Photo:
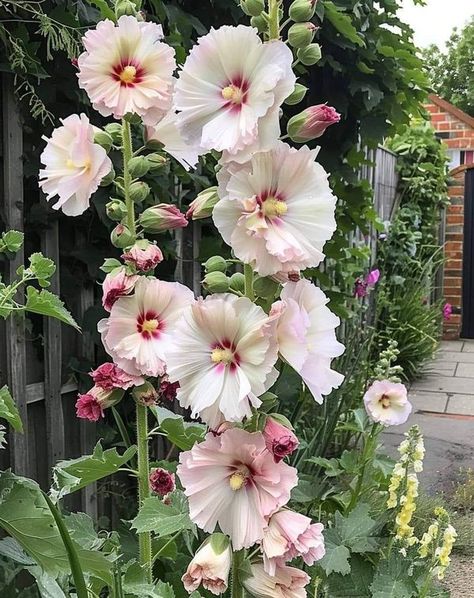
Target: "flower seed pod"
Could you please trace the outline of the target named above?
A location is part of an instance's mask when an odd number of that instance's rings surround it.
[[[145,383],[139,386],[134,387],[132,391],[132,395],[138,404],[145,406],[152,406],[156,404],[158,398],[158,394],[155,388],[150,382],[146,381]]]
[[[167,164],[168,161],[166,157],[158,153],[152,153],[148,155],[147,154],[146,159],[148,163],[150,171],[155,171],[160,169]]]
[[[229,290],[230,280],[223,272],[219,271],[215,271],[207,273],[203,280],[203,285],[205,289],[212,293],[224,293]]]
[[[113,140],[110,134],[105,131],[99,129],[95,132],[94,137],[94,143],[99,145],[104,148],[107,153],[109,152],[113,144]]]
[[[314,15],[316,6],[316,0],[294,0],[294,2],[290,5],[289,10],[289,16],[292,21],[297,22],[303,22],[311,20]]]
[[[111,220],[119,222],[125,217],[127,213],[127,209],[125,203],[119,199],[111,199],[106,205],[106,214]]]
[[[307,66],[311,66],[317,63],[321,58],[321,50],[320,46],[316,43],[312,43],[306,47],[298,49],[297,54],[298,59],[303,65]]]
[[[143,156],[137,156],[130,159],[128,163],[128,168],[130,173],[133,178],[139,178],[145,175],[149,171],[150,165],[147,159]]]
[[[120,248],[124,248],[131,245],[135,240],[134,236],[131,232],[128,227],[122,224],[118,224],[113,230],[111,234],[111,241],[114,246]]]
[[[225,273],[227,269],[227,263],[225,259],[221,256],[212,256],[203,264],[205,269],[206,273],[215,272],[221,272]]]
[[[230,288],[233,290],[243,293],[245,292],[245,278],[244,274],[240,272],[235,272],[230,278]]]
[[[317,28],[313,23],[309,22],[303,23],[295,23],[289,28],[288,35],[288,41],[291,46],[295,48],[304,48],[310,44],[313,39]]]
[[[241,0],[240,5],[242,9],[248,16],[257,17],[261,15],[265,8],[265,4],[264,0]]]
[[[114,144],[117,145],[121,145],[122,141],[122,129],[121,124],[113,122],[115,123],[110,123],[105,126],[104,129],[112,138]]]
[[[285,104],[290,105],[295,105],[301,102],[305,96],[308,88],[300,83],[296,83],[293,92],[285,99]]]
[[[115,13],[118,19],[119,18],[124,15],[132,16],[136,16],[137,10],[135,3],[130,0],[118,0],[115,7]]]
[[[261,33],[266,32],[268,28],[268,25],[266,20],[261,14],[260,16],[252,17],[250,21],[251,26],[257,28],[258,32]]]
[[[148,196],[150,192],[150,188],[145,182],[141,181],[134,181],[130,186],[130,197],[134,203],[140,203],[144,201]]]
[[[114,181],[116,174],[114,168],[112,167],[109,173],[101,180],[100,185],[101,187],[105,187],[109,185]]]

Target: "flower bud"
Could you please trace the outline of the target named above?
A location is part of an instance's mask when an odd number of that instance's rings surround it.
[[[307,47],[311,43],[313,39],[317,28],[313,23],[309,22],[303,23],[295,23],[289,28],[288,33],[288,41],[291,46],[295,48],[303,48]]]
[[[120,297],[131,294],[134,289],[135,285],[139,278],[137,275],[129,275],[125,266],[120,266],[110,271],[105,278],[102,286],[103,290],[102,304],[105,309],[110,312],[115,301]]]
[[[175,475],[167,470],[161,468],[157,468],[152,470],[149,477],[149,481],[150,489],[156,494],[161,496],[165,496],[171,492],[175,490]]]
[[[233,290],[243,293],[245,292],[245,278],[244,274],[240,272],[235,272],[230,278],[230,288]]]
[[[113,143],[113,140],[110,134],[105,131],[99,129],[95,132],[94,137],[94,143],[100,145],[108,153],[112,147]]]
[[[212,256],[203,264],[205,269],[206,273],[214,272],[217,271],[225,273],[227,269],[227,263],[225,259],[221,256]]]
[[[251,26],[257,28],[258,32],[261,33],[266,32],[268,28],[268,25],[266,19],[261,15],[259,16],[255,16],[250,19],[250,22]]]
[[[147,149],[149,149],[153,151],[157,151],[162,149],[163,147],[163,142],[162,144],[159,140],[152,138],[148,138],[145,143]]]
[[[302,143],[320,137],[330,125],[334,124],[340,121],[340,114],[334,108],[321,103],[320,105],[312,106],[306,109],[299,114],[292,117],[289,121],[287,127],[287,132],[290,138],[295,142]]]
[[[133,178],[139,178],[146,174],[150,167],[148,160],[143,156],[138,156],[131,158],[128,162],[128,169],[130,173]]]
[[[130,245],[134,242],[135,238],[131,232],[128,227],[122,224],[118,224],[112,231],[111,236],[111,241],[114,246],[120,248],[124,248]]]
[[[106,213],[109,218],[114,221],[120,222],[127,214],[127,209],[125,204],[122,200],[118,199],[111,199],[106,205]]]
[[[155,171],[160,169],[167,164],[168,161],[166,157],[158,153],[152,153],[148,155],[147,154],[146,159],[148,163],[150,171]]]
[[[294,2],[290,5],[289,10],[289,18],[295,22],[300,22],[309,21],[314,16],[316,5],[316,0],[294,0]]]
[[[220,533],[214,533],[206,540],[198,550],[189,565],[182,579],[183,584],[186,590],[191,593],[197,590],[201,584],[206,589],[216,595],[223,594],[227,590],[232,558],[232,552],[228,537]]]
[[[137,11],[135,3],[130,0],[117,0],[115,7],[115,13],[118,19],[119,18],[124,15],[135,16]]]
[[[300,83],[296,83],[293,92],[285,99],[285,104],[290,105],[295,105],[302,101],[306,94],[308,88]]]
[[[125,253],[122,255],[122,259],[128,264],[133,265],[139,271],[146,272],[155,268],[159,263],[163,261],[163,255],[159,247],[146,240],[139,240]]]
[[[202,281],[204,286],[209,292],[214,293],[226,293],[229,289],[230,279],[222,272],[218,271],[214,271],[207,274]]]
[[[186,213],[186,217],[195,220],[206,218],[212,215],[213,208],[219,200],[219,197],[217,193],[217,187],[213,186],[200,192],[197,196],[191,203]]]
[[[147,232],[160,232],[173,229],[186,227],[188,223],[184,214],[181,213],[177,207],[171,204],[167,204],[161,203],[147,209],[141,214],[139,220],[140,224]]]
[[[110,123],[105,126],[104,129],[111,137],[115,145],[121,145],[122,141],[122,128],[119,123],[113,122],[115,123]]]
[[[140,386],[134,387],[132,391],[132,395],[136,402],[143,406],[152,406],[156,404],[158,398],[158,394],[156,390],[150,382],[146,381],[145,383]]]
[[[258,17],[262,13],[265,8],[265,4],[264,0],[241,0],[240,5],[243,12],[249,16]]]
[[[278,414],[273,414],[267,418],[263,434],[267,450],[273,454],[274,462],[279,462],[286,456],[292,453],[298,447],[299,443],[298,439],[290,428],[291,426],[290,422],[284,418]]]
[[[121,389],[105,390],[97,386],[95,386],[84,394],[79,394],[75,405],[77,417],[91,421],[97,421],[104,416],[104,409],[108,408],[117,404],[124,397],[124,391]]]
[[[105,187],[109,185],[114,181],[116,174],[114,168],[112,167],[108,174],[104,177],[102,179],[100,183],[100,187]]]
[[[130,197],[134,203],[140,203],[144,201],[148,196],[150,192],[150,187],[145,182],[141,181],[134,181],[130,186],[129,194],[130,192]]]
[[[307,66],[311,66],[317,63],[321,58],[321,50],[320,46],[316,43],[311,43],[311,44],[303,48],[298,49],[297,54],[298,59],[303,65]]]

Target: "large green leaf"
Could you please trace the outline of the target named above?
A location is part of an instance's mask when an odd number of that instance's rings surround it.
[[[14,230],[10,230],[2,233],[0,240],[0,253],[7,251],[12,253],[16,253],[22,246],[24,237],[24,233]]]
[[[66,595],[56,580],[50,575],[46,573],[39,567],[29,567],[28,570],[31,575],[35,578],[36,582],[41,598],[67,598]]]
[[[129,447],[121,456],[115,447],[104,451],[100,442],[98,442],[92,455],[86,455],[76,459],[59,462],[53,469],[53,483],[51,491],[53,496],[57,499],[81,489],[90,484],[114,473],[134,456],[136,452],[136,446]]]
[[[340,539],[334,529],[325,530],[325,547],[326,551],[324,557],[317,564],[322,567],[328,576],[332,573],[337,573],[342,575],[346,575],[351,572],[350,562],[349,564],[350,553],[349,549],[344,545],[340,543]]]
[[[190,520],[185,501],[179,491],[174,491],[172,498],[172,504],[166,504],[158,497],[151,497],[146,499],[140,509],[138,514],[132,522],[132,528],[136,529],[138,533],[152,531],[158,537],[170,535],[185,530],[193,529],[194,525]]]
[[[79,327],[69,312],[65,307],[61,299],[52,293],[44,289],[40,291],[30,285],[27,289],[27,293],[25,309],[28,311],[42,315],[55,318],[78,329]]]
[[[203,440],[207,429],[202,424],[191,422],[185,422],[183,417],[168,410],[162,407],[152,407],[151,409],[155,416],[159,424],[160,429],[160,433],[167,437],[169,441],[182,450],[190,450],[195,443]]]
[[[417,587],[413,579],[408,573],[407,560],[403,558],[398,553],[392,553],[390,559],[380,561],[371,586],[370,587],[372,598],[411,598],[418,595]]]
[[[23,428],[22,423],[19,412],[11,395],[7,386],[3,386],[0,390],[0,417],[8,421],[15,431],[19,432],[23,432]]]
[[[137,562],[131,562],[128,566],[123,577],[123,589],[126,596],[133,596],[133,598],[174,598],[174,592],[171,585],[162,581],[159,581],[155,584],[151,584],[147,582],[145,573],[142,567]]]
[[[373,568],[371,564],[358,555],[354,555],[350,560],[350,574],[343,575],[339,574],[333,574],[328,577],[328,587],[330,598],[372,598],[370,587],[373,577]]]

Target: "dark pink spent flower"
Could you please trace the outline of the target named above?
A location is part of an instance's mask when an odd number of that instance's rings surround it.
[[[76,414],[78,418],[85,419],[94,422],[98,421],[104,414],[103,409],[100,403],[97,399],[97,397],[90,393],[84,394],[79,394],[75,405],[76,409]]]
[[[101,365],[90,374],[96,386],[97,386],[105,390],[112,390],[116,388],[126,389],[143,384],[145,380],[141,377],[132,375],[127,373],[112,362],[108,362]]]
[[[162,378],[158,391],[159,399],[163,399],[167,401],[172,402],[176,399],[177,391],[179,387],[179,382],[175,382],[171,383],[166,376]]]
[[[155,468],[157,469],[152,470],[149,477],[149,484],[152,491],[157,494],[161,496],[165,496],[171,492],[175,489],[175,475],[164,469],[160,468]]]
[[[294,433],[289,428],[272,418],[268,416],[263,433],[267,450],[273,454],[274,460],[277,463],[290,454],[298,447],[299,443],[298,439]]]

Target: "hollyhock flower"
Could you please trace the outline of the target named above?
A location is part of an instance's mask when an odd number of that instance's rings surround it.
[[[449,321],[452,315],[453,309],[452,310],[452,305],[449,303],[445,303],[443,307],[443,317],[444,321]]]
[[[179,385],[178,381],[173,383],[169,381],[168,376],[164,376],[161,380],[158,392],[159,399],[166,400],[164,401],[173,402],[176,398]]]
[[[266,421],[263,433],[267,449],[273,454],[275,462],[279,462],[286,456],[292,454],[299,444],[298,439],[291,429],[282,424],[270,416],[269,416]]]
[[[190,517],[203,531],[212,532],[218,524],[222,532],[230,536],[234,550],[246,549],[263,538],[264,530],[267,524],[265,519],[289,501],[291,489],[297,485],[297,470],[283,462],[275,463],[272,456],[266,449],[264,436],[259,432],[250,433],[241,429],[236,428],[227,430],[218,437],[209,432],[203,442],[194,445],[192,450],[180,453],[180,464],[177,472],[189,501]]]
[[[339,318],[331,312],[326,305],[329,301],[325,294],[308,280],[302,279],[296,283],[288,282],[284,287],[281,293],[281,300],[273,304],[270,315],[279,315],[277,331],[280,355],[286,361],[297,371],[317,402],[322,403],[323,395],[327,395],[341,384],[344,378],[341,374],[331,369],[331,360],[344,352],[344,347],[336,338],[335,329],[340,323]]]
[[[61,209],[67,216],[76,216],[82,214],[89,206],[90,197],[97,189],[101,181],[111,170],[112,164],[105,150],[93,141],[95,129],[84,114],[79,115],[72,115],[61,121],[62,125],[54,130],[50,138],[43,137],[47,144],[39,159],[46,167],[39,171],[40,180],[39,185],[50,201],[55,195],[59,198],[53,209]]]
[[[128,373],[134,375],[160,376],[164,374],[166,358],[172,337],[175,333],[175,326],[184,308],[194,300],[192,291],[179,283],[166,282],[150,278],[141,277],[136,284],[133,296],[120,297],[113,305],[108,319],[101,320],[98,324],[98,329],[102,336],[102,341],[106,350],[117,365]]]
[[[178,228],[182,228],[187,226],[188,222],[184,214],[175,206],[171,204],[167,204],[161,203],[146,209],[140,216],[140,225],[146,230],[153,233],[166,231]]]
[[[129,250],[122,255],[122,259],[127,263],[135,266],[137,270],[144,272],[154,269],[157,265],[163,261],[163,254],[159,247],[147,241],[139,240]]]
[[[149,482],[151,490],[155,493],[161,496],[165,496],[171,492],[175,490],[175,475],[167,470],[160,468],[156,468],[151,471],[149,478]]]
[[[188,567],[182,579],[185,589],[190,593],[194,592],[202,584],[204,588],[216,595],[222,594],[227,590],[228,584],[228,580],[232,559],[232,552],[228,540],[223,542],[222,550],[218,550],[213,542],[213,537],[226,538],[223,534],[215,534],[199,548]]]
[[[173,48],[160,41],[164,35],[161,26],[151,22],[139,22],[134,16],[121,16],[116,24],[110,20],[99,21],[95,29],[88,30],[83,39],[85,52],[78,57],[78,71],[79,86],[86,91],[95,109],[104,116],[112,115],[119,120],[127,113],[135,113],[142,117],[144,124],[154,125],[168,112],[171,106],[174,81],[173,74],[176,67]]]
[[[310,578],[305,572],[293,567],[285,566],[277,566],[274,575],[270,575],[266,573],[262,564],[257,563],[251,565],[251,576],[244,579],[243,584],[246,590],[256,598],[306,598],[306,594],[305,586],[310,582]]]
[[[217,30],[213,29],[198,41],[191,51],[183,67],[176,85],[175,104],[178,111],[178,126],[183,136],[189,143],[200,146],[206,150],[226,151],[230,160],[246,160],[251,152],[270,148],[279,136],[279,107],[294,89],[295,77],[291,67],[293,56],[291,51],[282,41],[273,41],[263,44],[255,28],[239,25],[221,27]]]
[[[102,286],[103,290],[102,305],[109,313],[116,300],[120,297],[130,294],[134,289],[135,285],[140,276],[127,274],[126,268],[122,266],[111,271],[105,278]]]
[[[262,542],[262,547],[264,558],[264,567],[266,572],[271,575],[275,575],[277,566],[282,566],[288,561],[301,556],[307,565],[311,565],[324,556],[325,550],[323,534],[323,525],[319,523],[312,523],[310,518],[288,509],[284,509],[277,512],[270,517]]]
[[[354,296],[358,298],[362,298],[368,295],[369,291],[376,285],[380,277],[380,272],[378,269],[374,269],[367,274],[364,279],[357,278],[354,284]]]
[[[364,404],[368,415],[372,421],[386,426],[402,424],[406,422],[412,410],[412,405],[408,400],[406,387],[400,383],[396,383],[386,380],[376,380],[369,388],[364,396]]]
[[[326,129],[330,126],[340,121],[340,115],[334,108],[321,103],[320,105],[312,106],[306,109],[299,114],[294,116],[289,120],[287,128],[288,133],[291,139],[299,144],[322,136]]]
[[[223,420],[238,421],[251,415],[251,406],[257,407],[262,403],[257,397],[264,393],[276,380],[277,370],[273,367],[277,359],[277,347],[274,332],[275,322],[258,306],[245,297],[240,297],[230,294],[216,294],[199,300],[186,309],[173,337],[173,345],[167,354],[168,374],[170,382],[180,382],[177,397],[182,407],[191,409],[193,417],[199,417],[215,429]]]
[[[172,109],[157,125],[146,128],[147,141],[155,140],[163,144],[163,150],[175,159],[187,170],[195,168],[199,160],[199,156],[203,154],[204,150],[199,147],[199,145],[186,142],[177,126],[177,115]]]
[[[138,386],[144,384],[144,379],[139,376],[134,376],[127,373],[113,363],[109,362],[101,365],[90,373],[95,385],[105,390],[112,390],[116,388],[120,388],[124,390],[128,389],[134,386]]]
[[[93,422],[97,421],[104,416],[104,409],[105,409],[119,402],[123,396],[123,391],[117,389],[113,390],[105,390],[97,386],[95,386],[84,394],[79,394],[75,405],[77,417],[88,420]]]
[[[280,141],[271,151],[255,154],[250,161],[242,165],[231,165],[221,170],[219,193],[221,199],[213,209],[213,220],[227,244],[231,246],[237,258],[249,264],[262,276],[274,275],[278,273],[296,271],[318,265],[324,258],[322,251],[325,242],[330,239],[336,227],[334,215],[336,200],[329,187],[327,175],[322,166],[314,161],[318,151],[303,147],[297,150]]]

